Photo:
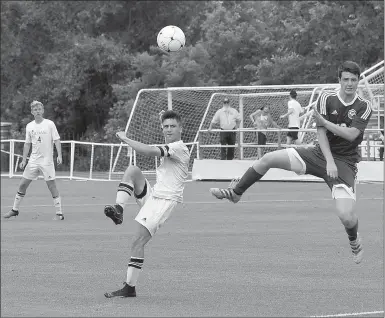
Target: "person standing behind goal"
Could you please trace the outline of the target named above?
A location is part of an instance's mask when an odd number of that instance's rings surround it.
[[[214,124],[219,124],[222,130],[230,130],[237,129],[241,121],[240,115],[238,111],[234,108],[230,106],[229,98],[225,98],[223,101],[223,107],[218,110],[215,114],[209,127],[208,131],[211,131]],[[220,145],[235,145],[236,139],[236,132],[222,131],[224,132],[220,132]],[[221,147],[221,160],[231,160],[234,158],[234,154],[235,148],[233,147]]]
[[[14,201],[13,208],[2,217],[7,218],[19,216],[19,207],[26,193],[26,191],[32,181],[37,179],[40,173],[42,173],[53,198],[54,205],[56,210],[56,214],[60,220],[64,219],[61,204],[61,198],[56,185],[55,176],[55,170],[53,158],[53,144],[55,144],[58,153],[57,162],[59,166],[62,162],[62,155],[60,139],[56,126],[51,120],[43,118],[44,111],[44,107],[42,103],[34,100],[31,104],[31,112],[35,120],[26,125],[26,138],[23,151],[23,158],[19,168],[24,169],[22,178]],[[30,158],[26,166],[27,157],[31,147],[32,143],[32,150]]]
[[[187,179],[190,156],[188,148],[181,139],[182,125],[181,118],[178,113],[170,110],[161,113],[161,122],[166,144],[165,146],[152,146],[127,138],[124,131],[116,133],[118,138],[129,145],[137,152],[152,157],[161,157],[161,164],[156,170],[157,179],[153,189],[138,167],[132,165],[127,168],[117,190],[115,205],[106,205],[104,211],[105,215],[110,218],[117,225],[123,223],[123,210],[132,195],[141,209],[135,218],[135,228],[134,239],[131,248],[131,257],[128,264],[126,281],[122,289],[104,294],[106,298],[119,297],[136,297],[136,285],[144,260],[144,247],[150,241],[157,231],[170,216],[178,203],[182,203],[184,186]]]
[[[297,95],[297,93],[295,90],[291,90],[289,99],[288,104],[288,112],[285,114],[280,116],[281,119],[288,117],[288,122],[289,120],[288,127],[290,129],[299,129],[300,127],[300,115],[303,111],[303,110],[300,104],[296,99]],[[286,143],[289,145],[293,143],[298,144],[300,144],[300,141],[298,139],[298,131],[289,131],[287,134],[287,139]]]

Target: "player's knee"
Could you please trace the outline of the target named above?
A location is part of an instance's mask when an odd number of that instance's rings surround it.
[[[142,173],[140,169],[136,166],[132,165],[130,165],[126,170],[124,174],[123,180],[129,181],[127,180],[132,180],[136,179],[142,175]]]
[[[19,186],[19,192],[24,193],[25,193],[28,187],[31,182],[32,181],[24,178],[23,178],[20,183]]]

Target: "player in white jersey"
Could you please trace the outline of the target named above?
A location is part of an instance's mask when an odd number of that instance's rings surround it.
[[[288,128],[291,129],[296,130],[300,128],[300,115],[303,111],[303,110],[300,104],[296,99],[297,95],[297,93],[295,90],[291,90],[289,99],[288,104],[288,112],[283,115],[280,116],[281,119],[288,117]],[[287,144],[293,144],[291,143],[300,144],[299,140],[298,139],[298,131],[289,131],[287,134]]]
[[[40,173],[42,174],[52,195],[58,219],[63,220],[64,218],[61,206],[61,198],[55,182],[55,170],[53,158],[53,144],[55,144],[58,153],[57,164],[62,164],[62,155],[60,137],[54,122],[43,117],[44,111],[44,107],[42,103],[34,100],[31,104],[31,112],[35,120],[26,125],[26,138],[23,151],[23,158],[20,164],[20,168],[24,170],[21,182],[20,182],[18,191],[15,197],[13,207],[9,212],[4,215],[4,219],[19,215],[19,207],[26,193],[26,191],[32,181],[37,179]],[[27,157],[30,150],[32,144],[32,151],[27,165],[26,166]]]
[[[137,152],[151,157],[162,157],[160,166],[156,169],[157,179],[153,189],[138,167],[132,165],[127,168],[118,187],[115,205],[106,205],[104,211],[105,215],[113,220],[116,225],[123,223],[123,212],[125,205],[133,194],[140,209],[135,219],[136,228],[131,248],[131,257],[128,265],[126,281],[122,289],[112,292],[105,293],[105,297],[136,297],[135,286],[144,261],[144,246],[149,242],[156,232],[170,216],[177,204],[182,202],[184,186],[188,176],[188,169],[190,157],[188,149],[181,139],[182,126],[179,114],[170,110],[161,113],[161,120],[166,146],[151,146],[127,138],[125,132],[118,132],[117,137],[130,146]]]

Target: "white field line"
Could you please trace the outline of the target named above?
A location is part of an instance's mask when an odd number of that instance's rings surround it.
[[[349,313],[335,314],[325,315],[321,315],[309,316],[312,318],[318,318],[335,317],[342,317],[359,316],[369,315],[378,314],[384,314],[384,311],[373,311],[369,312],[365,312]]]

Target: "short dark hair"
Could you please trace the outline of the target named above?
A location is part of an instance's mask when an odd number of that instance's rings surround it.
[[[361,73],[360,68],[358,64],[352,61],[346,61],[341,65],[339,66],[338,71],[338,78],[341,79],[342,73],[343,72],[348,72],[357,75],[359,78]]]
[[[162,123],[167,119],[175,119],[178,123],[179,125],[183,125],[182,124],[181,116],[175,111],[171,110],[167,110],[162,114],[161,119]]]
[[[291,90],[290,92],[290,96],[293,98],[296,98],[297,96],[297,92],[295,90]]]

